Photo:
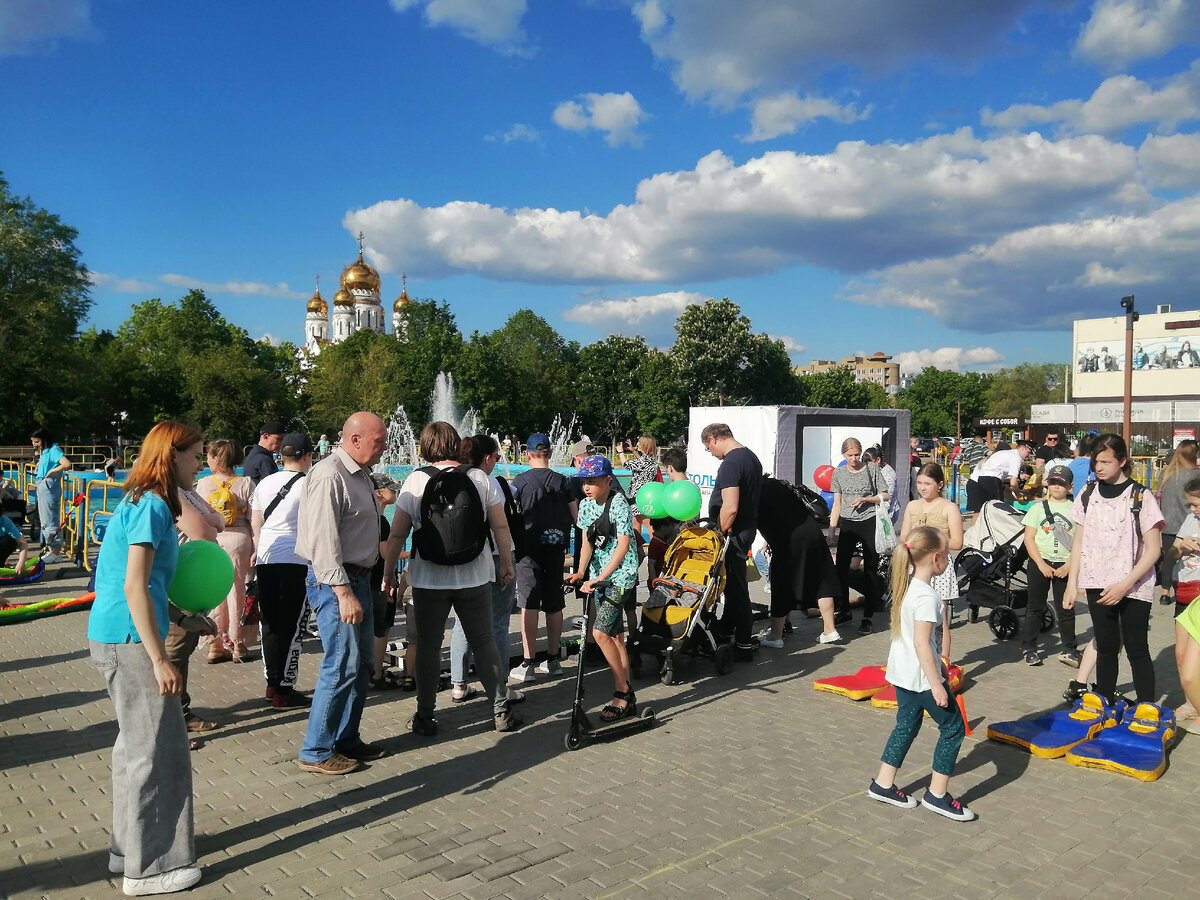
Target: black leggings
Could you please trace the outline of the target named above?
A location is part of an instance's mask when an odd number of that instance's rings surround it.
[[[840,520],[837,546],[836,567],[842,593],[838,599],[839,611],[849,611],[848,579],[852,555],[858,546],[862,547],[863,570],[866,582],[863,613],[864,619],[870,620],[883,595],[884,585],[878,571],[879,557],[875,547],[875,517],[863,521]]]
[[[1097,692],[1111,701],[1116,687],[1120,650],[1123,642],[1132,671],[1135,691],[1139,702],[1155,702],[1155,672],[1148,644],[1149,621],[1152,603],[1127,596],[1114,605],[1103,605],[1098,602],[1102,589],[1087,589],[1088,604],[1097,646],[1096,682]]]

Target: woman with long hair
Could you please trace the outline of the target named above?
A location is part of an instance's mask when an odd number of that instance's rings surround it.
[[[249,579],[254,550],[251,514],[254,485],[251,479],[237,474],[234,468],[244,460],[240,448],[230,439],[218,439],[208,442],[207,460],[211,473],[196,484],[196,492],[225,517],[225,528],[217,537],[217,542],[229,556],[234,566],[234,581],[226,601],[214,611],[212,616],[219,629],[210,646],[207,659],[208,663],[219,663],[231,659],[236,663],[247,663],[255,659],[247,647],[245,635],[253,635],[253,628],[241,623],[246,610],[246,586]]]
[[[1188,439],[1180,442],[1163,472],[1157,494],[1166,524],[1162,535],[1163,553],[1170,550],[1189,511],[1185,488],[1194,477],[1199,474],[1197,458],[1197,441]],[[1163,571],[1161,579],[1161,589],[1164,598],[1169,601],[1174,585],[1169,572]]]
[[[89,617],[88,634],[91,658],[104,678],[115,709],[119,729],[112,756],[113,823],[109,861],[110,873],[124,875],[124,893],[131,895],[166,893],[188,889],[199,881],[202,873],[195,865],[192,780],[187,729],[180,701],[183,678],[168,658],[165,643],[169,621],[167,589],[174,576],[179,546],[175,522],[181,513],[179,490],[193,482],[204,461],[202,436],[190,426],[164,421],[150,431],[124,484],[125,496],[113,513],[98,559],[95,583],[96,598]]]
[[[1063,607],[1072,608],[1079,594],[1085,591],[1097,647],[1096,692],[1113,702],[1122,643],[1129,660],[1138,701],[1156,702],[1154,665],[1148,645],[1149,618],[1153,596],[1153,568],[1159,557],[1164,522],[1155,495],[1129,477],[1131,469],[1125,440],[1117,434],[1100,434],[1094,446],[1092,464],[1098,482],[1077,492],[1071,516],[1075,524]]]
[[[840,608],[834,624],[848,621],[851,617],[849,608],[848,579],[852,555],[858,547],[862,548],[863,571],[866,579],[860,634],[869,634],[873,631],[872,616],[884,593],[883,581],[878,571],[879,557],[875,547],[875,520],[880,508],[886,516],[886,506],[889,496],[883,474],[875,464],[864,461],[861,443],[853,437],[844,440],[840,448],[847,465],[835,468],[831,487],[834,494],[829,531],[831,544],[836,533],[836,566],[841,586]]]

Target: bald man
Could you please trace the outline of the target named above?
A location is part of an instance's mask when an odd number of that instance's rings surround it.
[[[368,412],[356,412],[346,421],[340,446],[313,467],[301,485],[296,553],[312,564],[317,584],[313,606],[324,649],[305,737],[298,764],[303,771],[327,775],[343,775],[359,768],[362,762],[378,759],[388,752],[380,745],[365,743],[358,731],[373,666],[373,598],[370,576],[380,549],[380,513],[369,469],[380,460],[386,445],[386,430],[380,417]]]

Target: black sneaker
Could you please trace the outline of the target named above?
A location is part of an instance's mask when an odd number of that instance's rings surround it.
[[[847,611],[837,612],[834,618],[834,624],[837,625],[848,623],[852,620],[852,614],[848,609]]]
[[[868,635],[873,633],[873,624],[871,619],[865,618],[861,622],[858,631],[859,635]]]
[[[921,804],[932,811],[947,818],[957,821],[964,822],[973,820],[977,818],[976,814],[958,801],[948,792],[939,798],[926,791],[921,800]]]
[[[1067,688],[1062,695],[1064,700],[1070,703],[1074,703],[1082,698],[1084,694],[1088,692],[1088,685],[1074,680],[1070,680]]]
[[[918,804],[916,800],[894,786],[884,788],[878,785],[876,781],[872,778],[867,794],[872,799],[902,808],[909,809],[915,808]]]
[[[437,722],[434,717],[426,717],[417,713],[407,722],[409,730],[416,734],[427,737],[436,735],[438,730]]]
[[[736,646],[734,649],[734,662],[752,662],[754,658],[754,649],[751,647],[746,647]]]
[[[350,759],[364,762],[377,760],[388,755],[388,750],[380,744],[373,744],[364,742],[355,747],[338,751],[344,756]]]

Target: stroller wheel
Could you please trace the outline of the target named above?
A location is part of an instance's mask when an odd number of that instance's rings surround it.
[[[1042,613],[1042,620],[1040,630],[1043,633],[1050,631],[1055,625],[1056,620],[1053,611],[1048,608]]]
[[[718,646],[714,654],[715,667],[718,675],[725,675],[732,671],[733,665],[733,648],[732,644],[723,644]]]
[[[582,735],[572,728],[564,737],[564,746],[569,751],[573,751],[577,750],[582,746],[583,740]]]
[[[660,680],[663,685],[669,686],[674,683],[674,664],[672,660],[668,659],[662,666],[660,672]]]
[[[1009,640],[1017,635],[1019,627],[1018,615],[1009,607],[999,607],[992,610],[988,618],[988,625],[995,636],[1002,640]]]

